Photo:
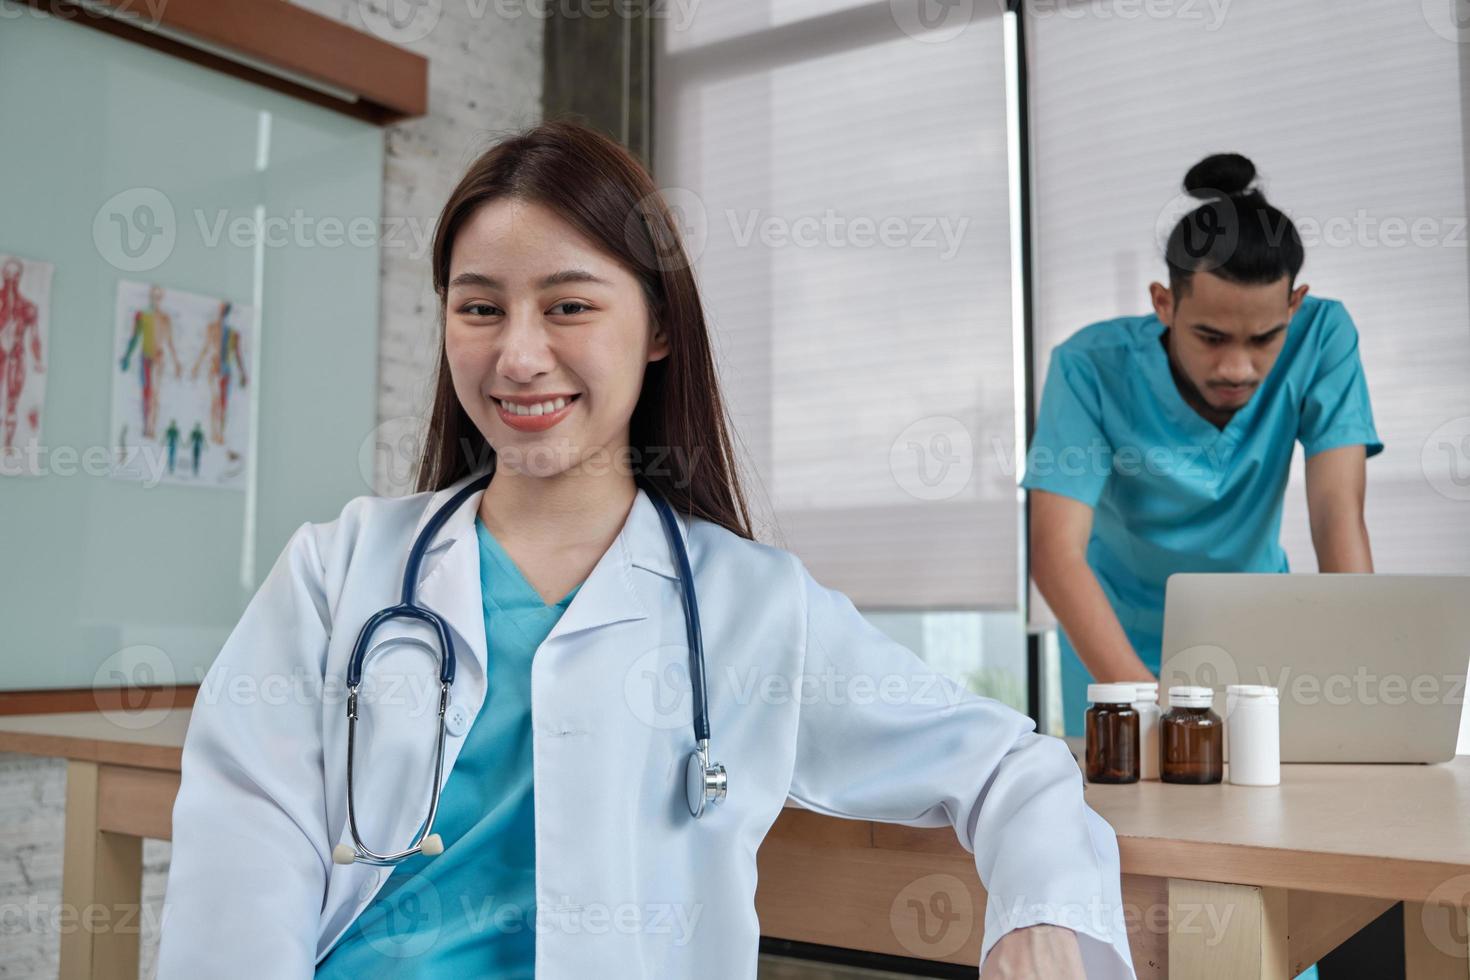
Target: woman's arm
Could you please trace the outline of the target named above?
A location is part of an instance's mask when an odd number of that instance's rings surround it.
[[[319,924],[330,860],[325,819],[320,690],[300,690],[322,674],[330,620],[322,585],[322,566],[311,524],[296,530],[202,681],[183,749],[181,782],[173,813],[173,841],[161,929],[157,980],[196,980],[201,977],[288,980],[313,976]]]
[[[1076,934],[1064,927],[1049,925],[1036,925],[1015,930],[1006,934],[993,947],[980,975],[980,980],[1034,980],[1038,978],[1065,980],[1081,979],[1086,976]]]
[[[1031,719],[994,700],[973,695],[870,624],[842,593],[820,586],[793,555],[798,587],[804,597],[806,628],[799,690],[803,691],[790,795],[805,807],[831,815],[925,827],[951,826],[963,846],[974,854],[978,874],[987,891],[981,958],[982,968],[1002,937],[1031,926],[1052,925],[1074,932],[1087,977],[1115,980],[1134,977],[1123,914],[1116,838],[1110,827],[1084,803],[1081,771],[1062,740],[1036,734]],[[1006,943],[986,977],[1015,975],[1000,971],[1034,939],[1065,962],[1065,935],[1030,932]]]

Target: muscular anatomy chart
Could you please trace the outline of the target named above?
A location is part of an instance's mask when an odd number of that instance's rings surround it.
[[[231,320],[232,303],[221,301],[218,315],[208,325],[204,342],[192,368],[191,378],[197,379],[202,363],[208,358],[209,367],[208,382],[211,392],[211,418],[210,441],[223,446],[232,370],[232,364],[238,369],[239,385],[244,388],[248,380],[247,369],[240,348],[241,333]]]
[[[249,361],[253,343],[254,310],[224,300],[147,283],[120,281],[117,293],[112,429],[116,452],[113,476],[129,479],[234,489],[243,488],[250,429],[249,402],[230,393],[249,384]]]
[[[44,400],[46,358],[49,351],[48,330],[52,265],[0,253],[0,475],[35,475],[39,474]]]

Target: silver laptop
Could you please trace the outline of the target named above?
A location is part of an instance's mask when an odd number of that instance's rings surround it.
[[[1216,689],[1215,712],[1226,717],[1225,687],[1231,684],[1265,684],[1279,688],[1282,757],[1283,762],[1442,762],[1455,755],[1470,660],[1470,576],[1367,574],[1174,574],[1167,579],[1160,701],[1172,685],[1199,684]]]

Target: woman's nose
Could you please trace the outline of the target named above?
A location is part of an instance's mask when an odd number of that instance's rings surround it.
[[[498,368],[500,373],[509,380],[519,383],[531,382],[537,375],[548,372],[554,365],[554,357],[551,350],[547,331],[536,315],[523,313],[510,313],[502,333]]]

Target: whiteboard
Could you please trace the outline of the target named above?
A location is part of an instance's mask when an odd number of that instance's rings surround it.
[[[42,373],[31,363],[27,383],[40,377],[39,431],[26,473],[0,475],[0,690],[198,683],[291,534],[302,522],[331,520],[352,496],[371,493],[377,374],[383,132],[376,126],[7,0],[0,0],[0,194],[0,252],[50,273],[49,284],[29,276],[20,292],[46,293]],[[207,390],[226,389],[231,467],[187,472],[192,448],[212,453],[210,404],[197,412],[165,398],[179,432],[176,480],[124,479],[110,469],[118,448],[117,420],[136,408],[134,439],[145,412],[138,362],[129,361],[126,397],[114,403],[120,372],[119,317],[152,283],[161,286],[182,365],[163,355],[151,381],[177,397],[197,360]],[[223,384],[203,342],[204,320],[219,319],[222,299],[233,373]],[[158,418],[159,440],[170,422]]]

